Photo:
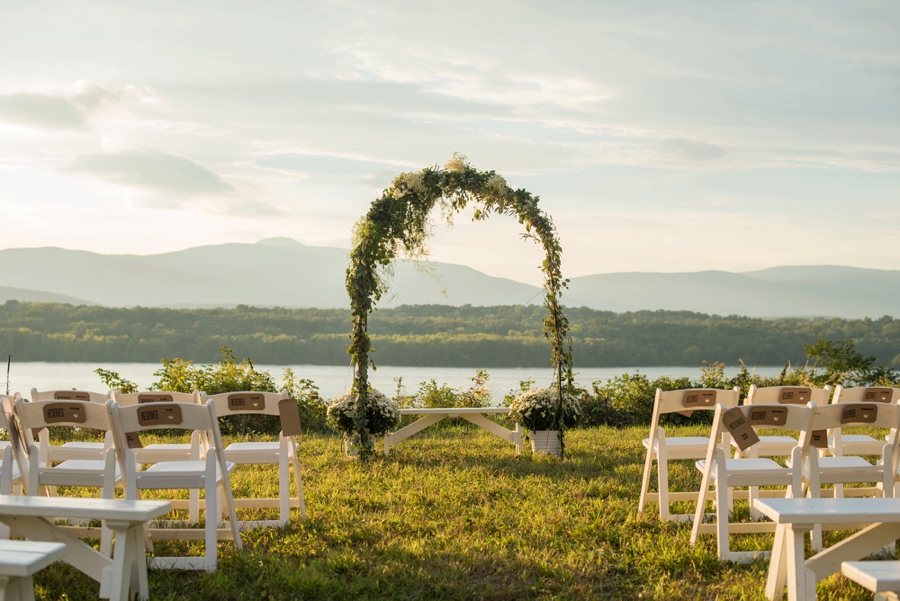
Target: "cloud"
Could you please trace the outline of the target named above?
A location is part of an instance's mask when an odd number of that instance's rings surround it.
[[[666,139],[661,144],[663,150],[669,153],[692,160],[700,160],[702,161],[723,158],[727,153],[726,149],[721,146],[704,142],[685,139]]]
[[[0,95],[0,120],[35,127],[54,130],[86,130],[92,117],[102,113],[139,104],[155,103],[159,100],[154,90],[150,88],[131,85],[116,89],[108,89],[88,81],[81,80],[65,91],[53,93],[41,91],[22,91]]]
[[[234,193],[235,187],[221,179],[219,175],[188,158],[148,148],[103,154],[88,154],[79,156],[71,167],[73,171],[87,173],[110,182],[165,195],[155,200],[149,200],[151,206],[170,207],[179,200],[196,196]]]
[[[63,97],[40,93],[13,93],[0,96],[0,120],[20,124],[50,129],[73,130],[81,130],[86,128],[88,121],[85,111],[74,105],[67,99]]]

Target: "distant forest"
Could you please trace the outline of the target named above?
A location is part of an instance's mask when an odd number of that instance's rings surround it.
[[[163,357],[208,362],[220,360],[219,347],[231,347],[239,357],[249,357],[261,364],[348,364],[350,311],[334,309],[298,309],[239,307],[232,309],[111,308],[8,301],[0,306],[0,354],[22,361],[158,362]],[[802,347],[819,337],[836,340],[853,339],[860,354],[875,356],[878,363],[900,367],[900,319],[763,319],[734,316],[725,317],[682,311],[645,311],[618,313],[581,308],[566,309],[576,367],[695,366],[705,360],[735,364],[742,359],[748,366],[802,364],[806,358]],[[369,318],[376,364],[418,366],[497,367],[535,367],[549,364],[550,349],[542,334],[543,306],[459,307],[424,305],[379,310]]]

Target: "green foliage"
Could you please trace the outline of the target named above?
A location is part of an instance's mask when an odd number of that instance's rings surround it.
[[[367,214],[356,224],[346,281],[352,316],[351,344],[348,349],[355,367],[354,390],[358,392],[354,442],[364,460],[375,453],[366,420],[369,364],[375,365],[370,356],[374,350],[368,331],[368,316],[386,291],[394,260],[403,257],[418,259],[427,256],[426,242],[431,230],[430,213],[439,202],[448,220],[471,203],[478,203],[473,219],[482,220],[494,213],[515,217],[526,228],[523,236],[542,245],[546,255],[541,267],[545,275],[544,305],[547,310],[543,323],[543,334],[551,343],[551,363],[555,370],[559,403],[554,417],[555,429],[559,430],[562,443],[564,430],[562,400],[564,377],[567,391],[572,387],[571,373],[572,357],[571,348],[565,341],[569,323],[563,314],[560,299],[566,283],[561,274],[561,246],[551,219],[537,207],[538,199],[525,190],[511,190],[503,178],[492,171],[482,172],[471,167],[462,155],[455,155],[444,168],[426,168],[417,172],[401,173],[371,206]]]
[[[290,398],[297,400],[301,422],[307,430],[326,431],[327,419],[326,412],[327,404],[325,400],[320,397],[318,388],[312,380],[297,377],[291,368],[284,368],[283,374],[282,389],[286,391]]]
[[[282,387],[278,388],[270,372],[257,370],[253,361],[248,358],[240,361],[229,347],[221,347],[222,360],[216,365],[197,365],[191,360],[162,358],[162,368],[153,373],[159,379],[150,386],[150,390],[156,390],[188,393],[199,390],[211,395],[229,392],[251,391],[272,392],[286,391],[290,397],[297,400],[302,424],[307,430],[322,431],[326,429],[326,403],[319,397],[318,388],[311,380],[298,378],[290,368],[285,368]],[[277,434],[280,430],[280,421],[274,416],[247,414],[220,418],[223,433],[254,433]],[[137,384],[121,377],[117,372],[99,368],[94,370],[108,388],[130,393],[139,391]]]
[[[126,394],[137,392],[139,389],[137,384],[121,376],[118,372],[97,368],[94,371],[109,390],[114,390]]]
[[[195,365],[193,360],[172,359],[162,358],[163,367],[153,373],[158,380],[151,385],[151,390],[163,390],[185,392],[200,390],[210,395],[238,391],[255,391],[278,392],[278,388],[269,372],[256,370],[254,363],[250,358],[239,361],[233,350],[227,347],[219,348],[223,358],[215,365]]]
[[[803,346],[807,357],[814,362],[815,368],[822,368],[822,373],[812,375],[812,381],[819,385],[828,384],[832,385],[841,384],[845,386],[892,385],[900,381],[900,373],[890,367],[877,365],[875,356],[864,356],[857,350],[854,340],[826,340],[820,337],[812,344]]]
[[[403,394],[402,378],[394,378],[397,385],[394,400],[400,408],[457,408],[486,407],[491,406],[492,400],[488,382],[490,377],[487,370],[479,369],[471,379],[472,384],[468,389],[452,388],[445,383],[440,385],[433,379],[420,383],[417,392],[411,396]],[[443,419],[436,427],[444,428],[457,427],[469,424],[464,419]]]
[[[187,357],[199,363],[214,363],[222,356],[218,349],[227,346],[259,363],[288,365],[303,364],[345,365],[346,361],[348,310],[295,309],[242,307],[227,309],[105,308],[36,303],[0,304],[0,353],[14,355],[21,361],[157,362],[162,357]],[[759,319],[733,316],[723,317],[680,311],[648,311],[617,313],[581,308],[565,308],[571,324],[570,337],[578,367],[697,366],[702,359],[736,365],[741,359],[748,365],[804,365],[804,345],[820,337],[827,340],[852,340],[861,355],[874,356],[879,364],[900,368],[900,319]],[[488,307],[426,305],[379,309],[378,318],[369,325],[369,336],[378,350],[379,364],[486,368],[503,367],[538,367],[547,365],[547,344],[541,326],[546,309],[540,305]],[[688,346],[700,349],[690,361],[684,351]]]

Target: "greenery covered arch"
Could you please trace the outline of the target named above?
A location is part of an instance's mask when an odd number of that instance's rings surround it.
[[[515,216],[526,230],[522,237],[541,244],[546,254],[542,267],[545,278],[543,289],[547,316],[544,321],[544,332],[551,345],[551,362],[555,371],[554,387],[559,395],[554,420],[562,442],[564,426],[562,411],[563,393],[572,387],[572,354],[566,339],[568,324],[560,305],[561,292],[568,282],[561,276],[561,247],[552,219],[538,208],[539,199],[524,189],[512,190],[503,177],[492,171],[479,171],[470,166],[462,155],[456,155],[442,168],[426,168],[418,172],[401,173],[371,206],[367,214],[356,224],[346,281],[353,319],[352,342],[348,350],[354,366],[354,390],[357,394],[354,415],[356,430],[353,439],[363,459],[374,453],[374,441],[367,426],[368,370],[372,348],[367,329],[368,317],[388,287],[395,258],[419,259],[427,255],[426,241],[431,231],[430,212],[440,202],[446,220],[472,203],[478,204],[473,219],[483,220],[493,213]]]

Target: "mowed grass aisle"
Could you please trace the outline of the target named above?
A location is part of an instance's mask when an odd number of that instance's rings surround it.
[[[762,599],[768,561],[743,566],[721,563],[715,558],[714,537],[708,536],[694,549],[689,545],[690,525],[659,522],[654,504],[647,516],[636,516],[643,461],[642,439],[647,429],[581,429],[569,431],[566,461],[531,455],[530,447],[517,457],[512,446],[479,430],[461,427],[427,431],[393,448],[390,456],[365,466],[344,457],[339,437],[305,436],[300,446],[309,519],[283,529],[256,530],[244,533],[245,550],[237,554],[230,542],[221,542],[219,569],[212,573],[150,571],[150,592],[153,599],[521,599],[525,598]],[[60,564],[38,574],[39,598],[96,598],[98,586],[75,570]],[[278,481],[274,470],[239,467],[232,482],[237,492],[275,495]],[[871,595],[838,575],[819,585],[819,599],[871,599]],[[674,486],[696,486],[700,479],[687,463],[673,470]],[[772,535],[734,538],[733,549],[771,545]],[[171,551],[201,553],[203,543],[169,543]],[[691,428],[671,428],[671,434],[689,435]]]

